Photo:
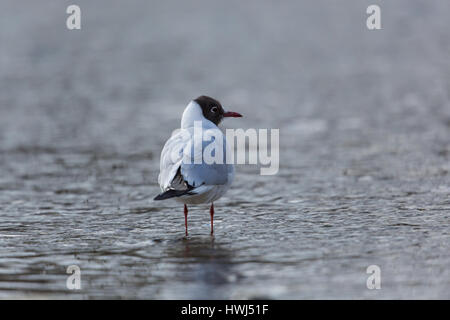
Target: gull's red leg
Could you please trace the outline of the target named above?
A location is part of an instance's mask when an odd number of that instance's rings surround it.
[[[187,221],[188,209],[186,205],[187,204],[184,204],[184,208],[185,224],[185,233],[187,237],[188,235],[188,228]]]
[[[212,202],[210,209],[211,225],[211,235],[213,235],[214,231],[213,223],[214,211],[214,205]]]

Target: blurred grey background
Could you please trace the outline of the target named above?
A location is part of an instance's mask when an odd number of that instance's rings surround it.
[[[0,298],[210,298],[217,299],[266,298],[309,299],[353,298],[450,298],[449,249],[450,171],[450,1],[425,1],[119,1],[1,1],[0,8]],[[172,130],[178,127],[185,104],[201,94],[211,95],[245,117],[224,123],[229,127],[280,129],[280,173],[274,176],[260,176],[256,167],[238,166],[234,187],[216,205],[216,238],[209,238],[209,217],[206,207],[193,208],[190,218],[191,237],[184,239],[182,208],[174,203],[155,203],[151,200],[158,192],[159,152]],[[82,268],[82,290],[74,292],[66,289],[66,268],[73,263]],[[366,28],[366,7],[373,3],[381,6],[382,30],[370,31]],[[66,30],[66,7],[72,3],[81,6],[81,30]],[[382,272],[382,290],[366,289],[366,267],[379,264]]]

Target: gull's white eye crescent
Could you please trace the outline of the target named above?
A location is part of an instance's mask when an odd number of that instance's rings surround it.
[[[211,108],[211,112],[216,113],[218,110],[219,109],[215,106]]]

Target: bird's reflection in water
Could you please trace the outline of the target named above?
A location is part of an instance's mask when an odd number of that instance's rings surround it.
[[[235,282],[240,278],[237,273],[233,270],[233,251],[226,248],[226,243],[219,243],[212,237],[207,238],[184,238],[178,241],[167,253],[169,257],[178,260],[176,271],[177,280],[181,281],[185,287],[184,293],[190,296],[185,299],[214,299],[226,296],[228,286]]]

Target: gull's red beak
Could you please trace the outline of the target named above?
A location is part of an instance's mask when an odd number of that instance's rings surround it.
[[[225,112],[223,115],[223,117],[242,117],[242,115],[236,112],[228,111],[229,112]]]

